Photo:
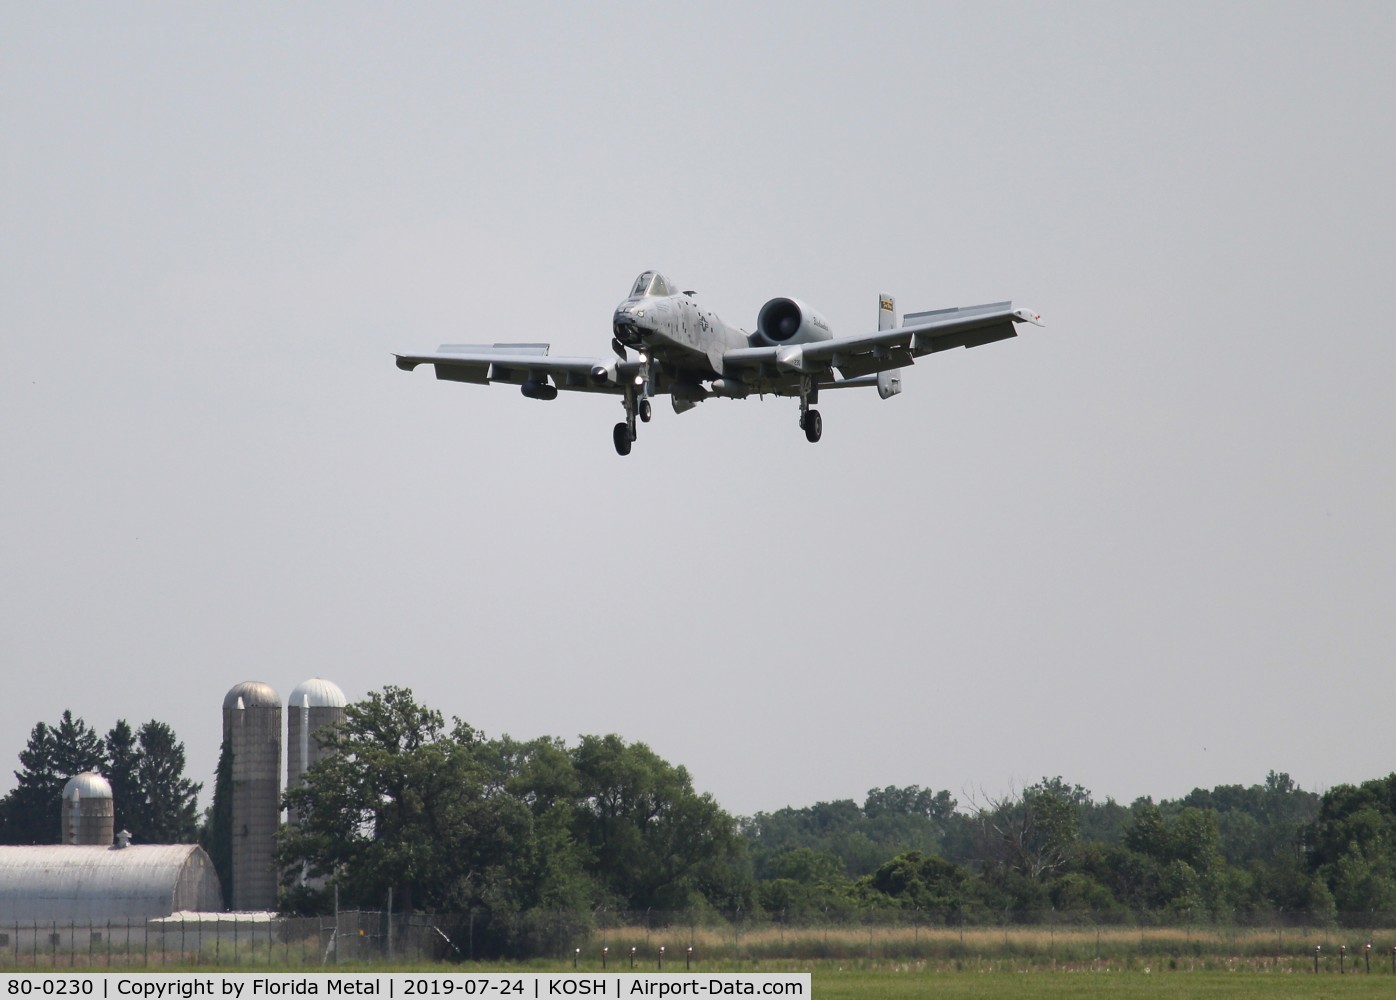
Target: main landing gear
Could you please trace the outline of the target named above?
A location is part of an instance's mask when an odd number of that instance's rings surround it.
[[[634,437],[634,432],[624,421],[616,424],[613,430],[614,445],[618,455],[623,456],[630,454]]]
[[[804,430],[807,441],[814,444],[820,440],[822,433],[822,419],[818,411],[811,408],[809,404],[818,402],[818,388],[809,377],[801,379],[800,394],[800,407],[799,426]]]
[[[637,398],[634,388],[628,388],[623,401],[626,412],[626,420],[615,425],[613,431],[613,442],[618,455],[623,456],[628,455],[637,436],[636,419],[647,424],[652,418],[652,408],[650,400],[646,397]]]

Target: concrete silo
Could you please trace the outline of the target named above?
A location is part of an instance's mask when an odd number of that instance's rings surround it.
[[[287,781],[286,786],[288,790],[296,786],[306,771],[326,755],[317,742],[316,735],[323,727],[340,724],[345,720],[347,701],[341,689],[332,682],[319,678],[312,678],[297,686],[291,694],[288,705]],[[298,818],[294,809],[288,812],[288,822],[297,824]]]
[[[275,907],[277,896],[277,874],[273,864],[274,842],[280,816],[280,781],[282,725],[280,696],[271,686],[258,682],[245,682],[230,689],[223,702],[223,736],[232,756],[232,886],[230,908],[236,910],[265,910]]]
[[[106,779],[94,772],[83,772],[70,779],[62,791],[61,839],[64,845],[111,846],[114,838],[114,804],[112,790]]]

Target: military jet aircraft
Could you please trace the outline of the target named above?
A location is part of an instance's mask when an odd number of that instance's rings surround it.
[[[524,397],[552,401],[560,390],[608,393],[621,396],[626,418],[614,426],[613,439],[617,454],[628,455],[636,438],[637,423],[652,420],[652,397],[669,394],[675,413],[683,413],[709,397],[786,396],[799,398],[799,425],[810,443],[821,440],[823,419],[814,407],[822,390],[874,386],[884,400],[902,391],[900,369],[918,357],[956,347],[973,347],[1016,336],[1015,323],[1042,325],[1040,315],[1007,302],[898,315],[892,295],[880,295],[877,331],[838,338],[822,315],[801,300],[779,297],[767,301],[759,312],[754,333],[729,326],[655,270],[641,273],[613,315],[613,358],[549,356],[549,344],[442,345],[436,352],[396,355],[398,367],[409,372],[422,363],[433,365],[437,379],[485,385],[496,381],[519,386]]]

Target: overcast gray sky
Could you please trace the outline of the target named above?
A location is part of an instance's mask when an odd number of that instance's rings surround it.
[[[116,719],[169,721],[188,748],[191,775],[212,785],[222,694],[244,679],[290,688],[318,674],[355,698],[392,683],[496,736],[616,732],[651,746],[740,815],[907,784],[998,793],[1052,774],[1125,801],[1287,772],[1313,790],[1396,768],[1396,559],[1391,292],[1396,249],[1396,6],[1387,3],[433,4],[43,5],[0,1],[0,791],[33,724],[70,708],[104,733]],[[551,341],[555,353],[608,355],[610,314],[639,270],[657,267],[729,321],[749,328],[766,298],[791,294],[816,304],[841,335],[873,328],[881,290],[909,311],[1011,298],[1048,321],[1015,340],[926,358],[906,373],[901,397],[835,393],[822,402],[824,441],[805,443],[792,400],[711,401],[679,417],[662,404],[626,460],[612,452],[613,398],[582,396],[547,402],[397,371],[390,355],[450,342]]]

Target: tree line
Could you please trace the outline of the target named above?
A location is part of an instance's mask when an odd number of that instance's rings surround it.
[[[871,789],[862,802],[840,800],[734,818],[709,795],[697,792],[686,769],[616,735],[532,739],[494,738],[418,703],[407,688],[387,687],[348,707],[345,724],[317,735],[330,754],[283,796],[301,822],[281,829],[276,854],[287,912],[316,913],[344,907],[448,912],[487,911],[511,950],[524,947],[562,912],[582,926],[598,911],[676,911],[790,921],[852,919],[874,910],[969,922],[994,919],[1006,911],[1118,913],[1220,921],[1284,910],[1332,921],[1344,913],[1396,913],[1396,774],[1319,793],[1304,791],[1285,773],[1271,771],[1260,784],[1198,789],[1176,800],[1095,801],[1090,791],[1055,776],[1000,797],[979,796],[962,805],[950,792],[912,786]],[[103,740],[67,711],[57,726],[37,725],[20,757],[19,786],[0,802],[0,838],[9,843],[56,843],[61,785],[72,772],[96,769],[111,779],[122,824],[146,842],[202,840],[218,862],[231,840],[227,749],[222,756],[211,808],[196,822],[193,803],[198,787],[183,777],[183,749],[167,726],[153,721],[134,733],[121,721]]]
[[[154,719],[133,730],[126,720],[118,720],[104,737],[66,709],[56,725],[37,722],[19,756],[21,768],[14,772],[17,786],[0,800],[0,844],[19,845],[59,844],[62,791],[69,778],[89,770],[104,775],[112,789],[116,831],[127,830],[135,843],[190,843],[198,836],[197,795],[202,786],[184,777],[185,751],[171,727]]]

